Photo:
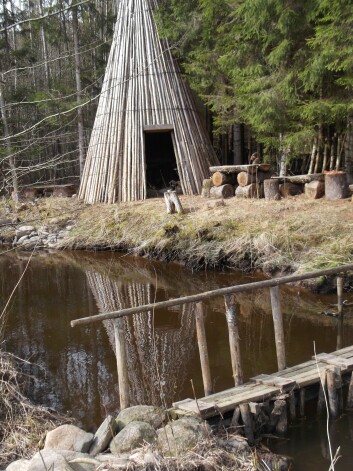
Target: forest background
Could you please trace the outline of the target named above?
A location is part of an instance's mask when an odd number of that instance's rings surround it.
[[[162,37],[167,37],[189,83],[210,111],[215,147],[224,162],[232,163],[241,156],[245,162],[251,152],[258,151],[265,160],[284,163],[301,173],[343,168],[353,177],[353,3],[341,0],[159,0],[160,7],[156,15]],[[28,183],[64,182],[78,180],[83,167],[112,38],[118,0],[84,0],[80,2],[67,2],[63,0],[0,0],[0,191],[6,192]],[[238,146],[240,135],[244,144]]]

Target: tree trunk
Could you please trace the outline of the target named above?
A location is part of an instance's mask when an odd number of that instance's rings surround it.
[[[334,200],[346,198],[349,193],[349,189],[347,181],[347,176],[346,172],[340,171],[333,171],[325,174],[325,195],[326,199],[330,200]]]
[[[7,119],[5,107],[5,101],[3,95],[2,84],[2,80],[0,77],[0,105],[4,131],[4,136],[6,139],[5,144],[7,151],[10,170],[11,176],[11,183],[13,190],[12,192],[13,198],[17,203],[19,196],[19,190],[17,173],[15,159],[12,154],[9,129]]]
[[[49,59],[47,43],[43,24],[43,21],[40,21],[40,33],[43,50],[44,67],[45,73],[45,77],[47,90],[51,89],[50,88],[50,74]],[[42,0],[38,0],[37,3],[38,9],[40,16],[43,16]]]
[[[242,148],[242,125],[240,124],[233,124],[233,162],[235,165],[243,163],[242,162],[243,155]]]
[[[313,181],[305,184],[305,194],[308,198],[313,199],[318,199],[323,197],[325,193],[325,183],[320,181]]]
[[[76,86],[76,92],[77,102],[81,103],[82,93],[80,65],[79,41],[78,30],[78,18],[77,7],[72,9],[72,17],[73,39],[74,44],[75,64]],[[79,158],[80,178],[83,172],[85,153],[84,148],[84,137],[83,116],[82,109],[80,106],[77,111],[78,138]]]
[[[287,172],[286,171],[287,150],[285,146],[282,141],[283,141],[283,137],[281,133],[280,135],[281,147],[281,151],[279,169],[279,175],[281,176],[285,176]]]
[[[234,196],[234,186],[229,184],[227,184],[217,187],[215,186],[210,189],[210,197],[215,198],[221,198],[225,199],[230,198]]]
[[[279,181],[275,179],[266,179],[264,182],[264,196],[266,200],[280,200],[281,196],[279,190]]]
[[[313,173],[314,171],[315,160],[316,156],[317,148],[317,140],[315,139],[313,143],[312,151],[311,156],[309,168],[308,173],[309,175]]]
[[[345,143],[345,169],[347,173],[347,177],[348,183],[352,183],[353,181],[353,114],[351,113],[350,113],[347,120],[347,131]]]
[[[236,190],[235,195],[240,198],[262,198],[263,196],[263,190],[262,185],[261,185],[257,183],[252,183],[244,187],[238,186]]]

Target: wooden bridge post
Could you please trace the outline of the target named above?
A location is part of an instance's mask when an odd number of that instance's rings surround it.
[[[271,303],[275,337],[277,358],[278,366],[279,371],[286,368],[286,362],[285,345],[284,334],[283,319],[280,302],[280,295],[279,286],[275,286],[270,288]]]
[[[232,365],[232,369],[235,386],[241,385],[243,382],[243,375],[241,365],[240,345],[239,340],[238,322],[237,319],[236,306],[231,296],[227,295],[229,296],[224,296],[225,305],[226,309],[226,317],[228,329],[231,359]]]
[[[341,315],[343,314],[343,278],[342,276],[338,276],[337,279],[337,300],[338,314]]]
[[[343,344],[343,277],[339,276],[337,278],[337,307],[339,318],[338,317],[337,330],[337,344],[336,346],[337,350],[341,349]]]
[[[205,397],[213,393],[213,390],[211,377],[209,359],[207,344],[205,328],[204,321],[204,307],[202,302],[198,302],[196,305],[196,327],[198,344],[200,359],[202,375]]]
[[[117,365],[118,379],[119,388],[120,406],[121,410],[129,407],[129,386],[127,366],[126,356],[126,352],[124,340],[124,333],[123,329],[124,319],[116,319],[114,322],[114,330],[115,344]]]

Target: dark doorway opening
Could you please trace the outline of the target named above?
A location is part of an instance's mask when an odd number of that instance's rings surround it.
[[[145,132],[145,144],[146,166],[146,177],[147,189],[155,189],[170,188],[170,181],[179,181],[175,154],[172,139],[171,131],[157,132]]]

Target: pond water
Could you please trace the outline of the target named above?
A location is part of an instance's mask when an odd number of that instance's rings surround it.
[[[189,272],[177,264],[165,264],[116,253],[81,253],[62,252],[54,254],[39,253],[34,256],[17,290],[8,313],[4,348],[29,362],[25,368],[32,378],[31,396],[34,401],[71,414],[76,417],[87,430],[95,430],[107,413],[116,412],[119,407],[113,325],[110,321],[70,328],[70,320],[100,313],[196,293],[221,287],[258,280],[258,277],[232,272]],[[153,312],[141,313],[124,320],[125,341],[131,398],[133,403],[170,405],[174,401],[194,396],[193,386],[198,397],[203,396],[202,380],[197,346],[193,304]],[[353,312],[347,311],[343,326],[339,326],[336,319],[320,314],[333,308],[329,306],[337,301],[335,296],[319,296],[302,289],[282,287],[281,292],[284,317],[288,366],[310,359],[314,352],[314,341],[317,352],[330,352],[353,343]],[[277,370],[273,328],[268,289],[237,295],[242,362],[245,379],[260,373],[270,373]],[[295,457],[295,471],[317,471],[329,468],[327,442],[324,423],[318,422],[308,408],[307,417],[292,426],[288,439],[271,440],[271,449]],[[227,329],[223,300],[218,298],[205,304],[205,320],[212,378],[215,392],[233,386]],[[0,256],[0,307],[1,311],[30,258],[28,253],[8,253]],[[346,414],[331,425],[334,448],[340,446],[341,458],[336,466],[336,471],[352,470],[353,415]],[[347,294],[344,298],[353,301],[353,294]]]

